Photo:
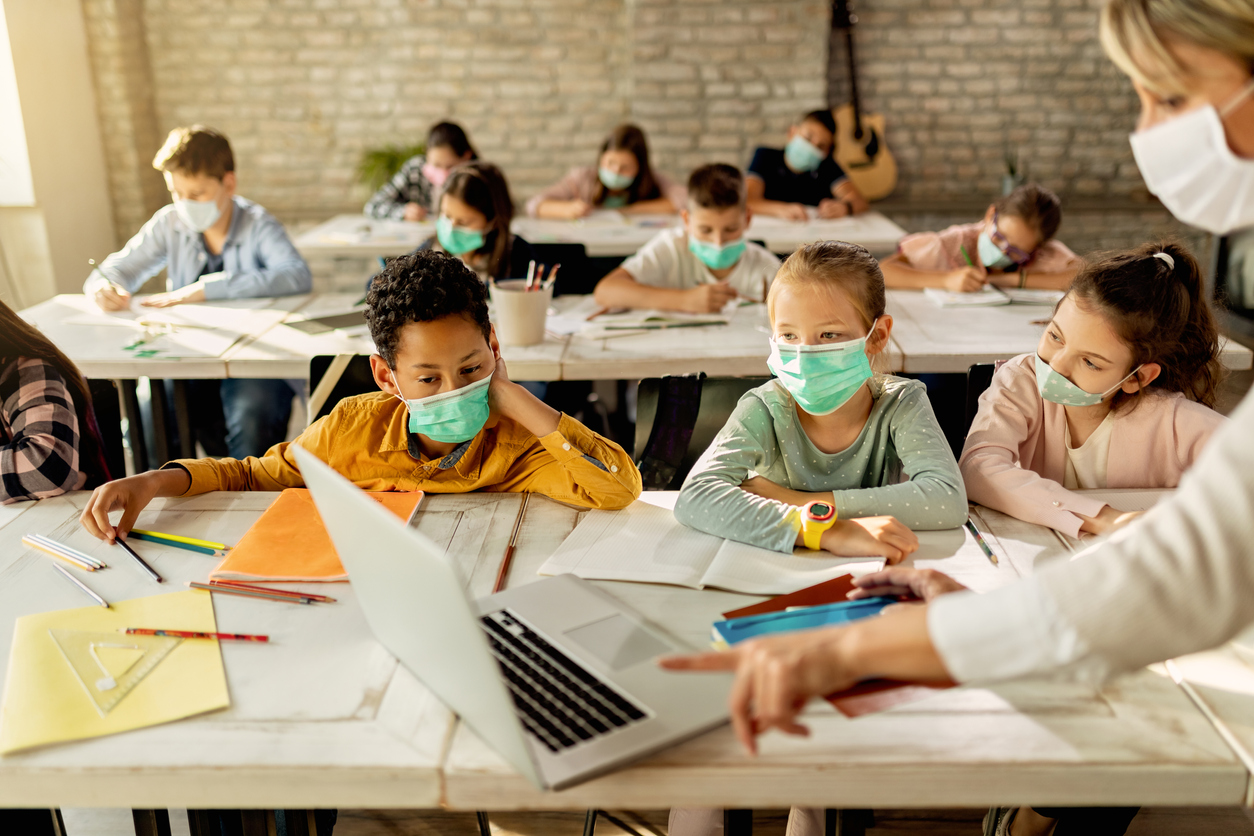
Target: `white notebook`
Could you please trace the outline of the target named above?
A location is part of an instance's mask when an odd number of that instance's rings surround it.
[[[998,306],[1010,304],[1011,300],[1009,296],[998,288],[992,285],[985,285],[980,291],[968,292],[960,292],[947,290],[940,288],[925,288],[923,292],[926,297],[939,307],[969,307]]]
[[[538,572],[543,575],[573,574],[586,579],[664,583],[699,589],[709,586],[739,592],[764,595],[789,593],[844,574],[861,575],[884,568],[883,558],[841,558],[800,548],[788,555],[712,536],[680,524],[670,510],[638,501],[622,511],[591,510]]]

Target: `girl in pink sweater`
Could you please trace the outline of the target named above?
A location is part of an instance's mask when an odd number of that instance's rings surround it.
[[[969,499],[1029,522],[1050,526],[1071,536],[1112,531],[1135,516],[1074,491],[1097,488],[1173,488],[1225,419],[1212,409],[1220,374],[1217,326],[1203,294],[1199,266],[1186,249],[1176,244],[1150,245],[1100,258],[1082,268],[1041,337],[1036,353],[1016,357],[1003,365],[982,397],[959,461]]]

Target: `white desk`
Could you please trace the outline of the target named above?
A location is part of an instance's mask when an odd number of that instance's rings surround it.
[[[966,373],[971,365],[992,362],[1035,351],[1045,322],[1052,314],[1051,306],[1018,304],[988,307],[962,307],[942,308],[933,303],[921,291],[889,290],[887,296],[887,312],[894,317],[893,339],[903,355],[902,370],[907,373]],[[1249,369],[1254,363],[1254,352],[1221,336],[1221,360],[1231,370]]]
[[[339,599],[335,604],[305,606],[214,595],[217,624],[220,630],[270,634],[271,645],[222,644],[232,705],[224,711],[123,734],[40,749],[0,758],[0,806],[71,806],[161,808],[311,808],[332,805],[437,807],[440,802],[440,766],[452,716],[374,641],[348,584],[310,585]],[[111,568],[91,575],[87,582],[110,602],[183,589],[185,580],[204,580],[215,559],[143,542],[135,546],[167,580],[160,586],[148,580],[116,550],[88,536],[77,523],[86,493],[26,505],[18,521],[0,529],[0,677],[7,668],[15,616],[84,605],[86,599],[55,573],[46,558],[20,545],[21,534],[41,532],[106,559]],[[236,541],[277,494],[221,493],[186,499],[157,500],[139,519],[149,527]]]
[[[588,218],[571,221],[538,219],[519,216],[513,222],[512,231],[532,243],[576,243],[584,245],[587,255],[593,257],[624,257],[632,254],[662,230],[681,223],[677,215],[621,215],[617,213],[598,213]],[[428,222],[379,221],[360,215],[339,215],[303,233],[294,240],[295,246],[307,257],[390,257],[410,252],[434,234],[434,223]],[[753,220],[746,235],[750,240],[763,240],[770,251],[786,254],[805,244],[821,240],[840,240],[860,244],[879,257],[892,254],[905,230],[878,212],[868,212],[855,217],[801,222],[792,222],[762,216]]]
[[[882,714],[849,720],[818,704],[809,712],[815,735],[807,740],[768,735],[758,760],[744,758],[725,727],[639,763],[562,793],[538,794],[465,729],[372,640],[348,584],[317,587],[339,599],[339,604],[304,606],[214,596],[220,630],[270,633],[273,644],[222,646],[232,705],[225,711],[134,732],[57,746],[0,759],[0,805],[230,808],[384,807],[510,809],[711,805],[740,807],[819,806],[976,806],[997,803],[1233,805],[1244,797],[1247,773],[1172,679],[1144,670],[1098,691],[1078,686],[1026,683],[989,689],[958,688]],[[36,555],[17,545],[22,532],[39,531],[101,556],[110,550],[78,529],[82,493],[26,506],[16,517],[0,517],[0,677],[10,648],[13,618],[33,612],[83,605],[83,599]],[[521,497],[515,493],[430,496],[414,522],[460,564],[473,595],[489,591]],[[759,599],[749,596],[647,584],[603,583],[605,588],[694,646],[706,641],[709,624],[721,611]],[[190,499],[159,500],[139,520],[152,527],[235,541],[275,495],[220,492]],[[511,583],[532,583],[537,568],[578,521],[582,511],[534,496],[521,532]],[[982,589],[1018,578],[1020,565],[1011,559],[995,570],[978,551],[964,546],[935,565]],[[173,591],[188,579],[203,579],[213,562],[190,552],[139,544]],[[110,570],[91,576],[92,585],[111,601],[163,591],[116,557]],[[998,515],[979,511],[976,517],[998,548],[1008,548]],[[649,501],[670,504],[675,494],[649,494]]]
[[[1100,690],[1066,684],[1020,683],[988,689],[958,688],[883,713],[851,720],[818,703],[807,714],[814,734],[808,740],[768,734],[757,759],[745,758],[728,728],[719,729],[624,769],[560,793],[537,793],[464,726],[457,727],[445,766],[446,805],[454,809],[631,808],[670,806],[779,807],[794,804],[829,807],[985,806],[994,803],[1081,804],[1235,804],[1243,796],[1246,774],[1209,724],[1168,676],[1146,670],[1120,679]],[[599,584],[678,636],[698,646],[707,642],[709,624],[724,610],[760,599],[716,591],[697,591],[657,585],[604,582]],[[536,581],[536,569],[576,523],[580,512],[533,497],[524,525],[510,578],[514,584]],[[1023,560],[1005,560],[996,570],[978,550],[967,547],[934,565],[981,589],[1017,579]],[[503,524],[497,542],[449,552],[461,563],[476,594],[487,592],[509,528]],[[516,498],[470,495],[440,498],[442,515],[446,499],[466,511],[491,503],[509,504],[496,517],[510,520]],[[991,547],[1007,549],[1009,537],[996,537],[1002,515],[979,510],[980,526],[994,535]],[[454,520],[419,520],[419,528],[446,529]],[[1021,558],[1039,547],[1039,543],[1014,544]],[[1042,539],[1047,551],[1063,552],[1062,541]],[[674,494],[645,494],[648,501],[673,502]]]

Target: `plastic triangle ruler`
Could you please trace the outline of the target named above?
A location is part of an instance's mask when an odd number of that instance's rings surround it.
[[[149,674],[182,640],[173,637],[129,635],[117,632],[91,632],[63,629],[50,629],[49,633],[103,718]],[[124,660],[137,651],[141,654],[127,665]]]

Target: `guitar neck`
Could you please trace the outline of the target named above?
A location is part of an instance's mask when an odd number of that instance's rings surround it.
[[[856,19],[849,9],[848,0],[833,0],[832,19],[832,28],[841,30],[845,42],[847,59],[850,93],[850,100],[854,115],[854,137],[861,140],[863,134],[857,80],[857,75],[853,31]]]

